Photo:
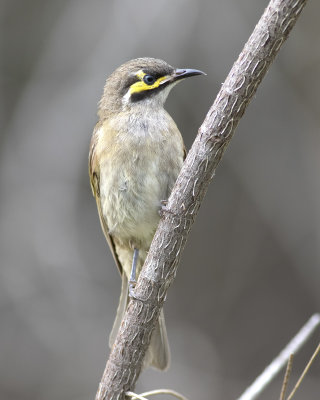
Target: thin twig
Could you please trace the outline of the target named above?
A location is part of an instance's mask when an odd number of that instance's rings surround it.
[[[131,397],[132,399],[133,400],[137,399],[140,400],[149,400],[141,394],[137,394],[133,392],[129,391],[124,394],[128,397]]]
[[[294,388],[288,397],[287,400],[291,400],[301,383],[311,366],[313,362],[319,353],[320,351],[320,344],[319,344],[316,349],[308,363],[299,379],[298,380]]]
[[[292,353],[296,353],[306,342],[320,324],[320,314],[314,314],[301,329],[296,335],[280,353],[262,373],[261,375],[257,377],[250,387],[248,387],[244,393],[240,396],[238,400],[252,400],[257,398],[258,396],[280,371],[284,367]]]
[[[123,400],[126,392],[133,389],[141,371],[144,357],[149,344],[152,332],[158,319],[169,288],[174,279],[184,246],[205,194],[224,152],[232,137],[239,122],[262,80],[298,18],[307,0],[271,0],[221,88],[214,103],[208,113],[190,150],[167,203],[167,211],[161,220],[151,245],[144,265],[140,273],[135,290],[135,297],[131,299],[116,338],[97,392],[96,400]]]
[[[288,384],[290,378],[292,367],[293,362],[294,354],[291,354],[288,361],[286,370],[283,382],[280,396],[280,400],[284,400],[285,399],[285,395]]]
[[[188,399],[179,393],[175,391],[168,389],[156,389],[158,390],[154,390],[142,393],[138,395],[133,392],[126,392],[126,396],[133,398],[131,399],[133,400],[138,399],[147,400],[146,397],[146,396],[150,396],[164,394],[168,394],[181,400],[188,400]]]

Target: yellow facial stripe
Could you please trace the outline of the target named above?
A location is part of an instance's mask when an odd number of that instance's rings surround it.
[[[148,90],[152,90],[153,89],[158,88],[162,81],[163,81],[168,78],[165,76],[159,78],[151,85],[146,84],[143,80],[144,76],[147,75],[147,74],[142,71],[140,71],[135,75],[141,80],[131,85],[130,90],[130,94],[137,93]]]

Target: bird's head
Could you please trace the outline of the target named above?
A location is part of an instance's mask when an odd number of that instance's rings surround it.
[[[116,69],[108,78],[105,85],[103,95],[99,105],[99,116],[118,112],[135,107],[161,106],[162,107],[170,91],[174,85],[185,78],[206,73],[195,69],[175,69],[164,61],[159,59],[149,58],[138,58],[127,62]]]

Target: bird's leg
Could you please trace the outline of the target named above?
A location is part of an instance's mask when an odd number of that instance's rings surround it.
[[[134,249],[132,264],[131,273],[129,283],[129,296],[135,298],[134,291],[134,290],[136,283],[136,270],[138,259],[139,253],[139,249],[135,248]]]

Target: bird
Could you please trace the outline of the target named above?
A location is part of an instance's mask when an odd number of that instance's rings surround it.
[[[160,219],[161,209],[168,198],[185,159],[186,152],[182,136],[175,122],[164,108],[164,104],[171,89],[179,82],[188,77],[205,74],[200,70],[174,68],[163,60],[145,57],[131,60],[121,65],[107,78],[101,99],[98,104],[98,121],[94,128],[90,144],[89,159],[89,173],[91,188],[96,201],[101,226],[122,279],[121,294],[117,314],[109,339],[109,345],[112,347],[128,303],[129,295],[134,288],[135,275],[139,275]],[[170,353],[163,311],[161,311],[158,322],[152,334],[150,343],[143,364],[145,368],[149,366],[162,370],[168,369],[170,359]]]

